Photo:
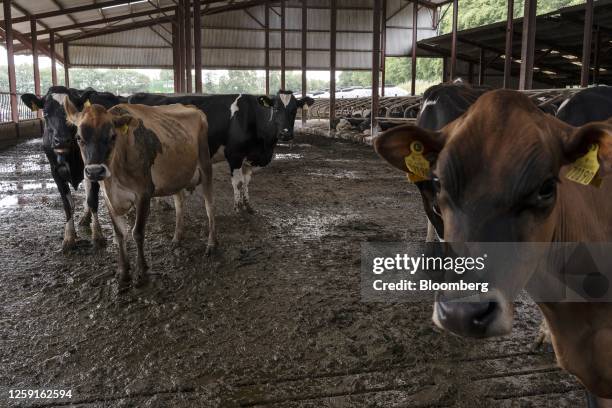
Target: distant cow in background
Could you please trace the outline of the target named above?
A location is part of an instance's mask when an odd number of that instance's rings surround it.
[[[121,102],[125,99],[106,92],[98,92],[90,88],[83,91],[62,86],[52,86],[42,98],[32,94],[24,94],[21,98],[25,105],[34,111],[43,110],[44,129],[43,136],[43,150],[49,162],[52,175],[60,194],[66,218],[62,248],[64,251],[73,248],[76,243],[76,232],[74,226],[74,212],[75,206],[70,190],[70,184],[76,190],[83,179],[83,163],[75,137],[76,128],[67,122],[63,101],[68,97],[99,104],[109,108]],[[98,207],[99,185],[85,180],[86,197],[85,212],[80,222],[84,227],[92,222],[92,238],[95,246],[103,246],[105,242],[98,220]],[[75,108],[80,110],[84,106],[80,105]]]
[[[208,140],[210,150],[214,162],[226,161],[229,165],[234,195],[234,210],[252,212],[248,188],[254,167],[264,167],[270,163],[278,140],[287,141],[292,139],[297,110],[313,104],[314,100],[309,97],[296,99],[292,92],[280,90],[274,97],[248,95],[244,94],[203,96],[197,95],[169,96],[150,94],[135,94],[129,98],[129,103],[155,106],[178,103],[196,106],[207,115],[209,125]]]

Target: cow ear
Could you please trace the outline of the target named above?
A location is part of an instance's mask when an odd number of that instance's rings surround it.
[[[65,97],[63,103],[64,109],[66,113],[67,118],[67,122],[68,122],[76,126],[79,126],[82,116],[81,112],[77,108],[72,101],[70,97]]]
[[[22,101],[27,107],[33,111],[36,111],[43,108],[44,107],[44,103],[43,99],[33,94],[23,94],[21,97]]]
[[[570,164],[570,168],[566,176],[571,180],[576,181],[582,184],[591,184],[591,182],[596,176],[603,177],[612,175],[612,120],[605,122],[598,122],[590,123],[574,130],[573,132],[568,134],[563,141],[564,159],[565,164]],[[572,179],[572,175],[578,176]]]
[[[373,141],[375,150],[379,155],[393,166],[409,175],[411,180],[416,181],[426,180],[430,178],[429,170],[436,160],[439,153],[444,146],[445,139],[443,133],[431,131],[410,125],[405,125],[393,128],[376,136]]]
[[[313,98],[308,97],[304,97],[297,101],[298,108],[307,108],[313,105],[315,101],[314,100]]]
[[[135,127],[138,125],[138,121],[129,114],[124,114],[120,116],[113,116],[113,126],[118,129],[123,133],[126,134],[130,127]]]
[[[273,101],[267,96],[259,96],[258,99],[259,104],[263,106],[268,108],[273,106]]]

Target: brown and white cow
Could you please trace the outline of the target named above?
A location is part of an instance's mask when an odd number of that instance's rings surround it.
[[[152,197],[174,195],[176,209],[176,225],[174,241],[181,239],[183,224],[183,190],[193,188],[201,182],[209,225],[207,253],[216,245],[212,192],[212,168],[207,139],[208,124],[205,115],[196,108],[177,104],[157,107],[139,105],[119,104],[108,110],[100,105],[91,105],[79,113],[70,100],[66,98],[65,107],[69,121],[77,126],[77,139],[85,166],[85,177],[101,184],[112,221],[116,240],[119,247],[119,284],[123,286],[129,281],[129,263],[126,245],[127,226],[123,217],[133,206],[137,212],[132,234],[137,246],[137,266],[134,278],[136,285],[143,283],[148,269],[143,249],[145,229]]]
[[[395,127],[374,139],[375,150],[394,167],[411,174],[404,159],[412,153],[413,142],[418,141],[422,156],[429,164],[429,176],[435,188],[434,206],[443,220],[445,242],[612,242],[612,121],[591,123],[577,128],[568,125],[542,112],[525,96],[516,91],[496,90],[482,95],[465,114],[438,131],[432,131],[412,126]],[[612,406],[612,303],[570,303],[552,302],[538,304],[551,330],[554,349],[560,365],[577,376],[590,392],[598,397],[599,406]],[[514,313],[512,299],[499,292],[492,292],[488,299],[480,303],[447,302],[442,296],[437,298],[434,308],[434,322],[441,327],[463,336],[483,337],[502,335],[510,332]],[[579,184],[564,178],[570,165],[587,153],[594,144],[599,146],[597,157],[600,166],[597,175],[602,178],[600,187]],[[529,279],[524,274],[539,273],[532,265],[523,265],[518,258],[511,267],[513,280],[525,282]]]

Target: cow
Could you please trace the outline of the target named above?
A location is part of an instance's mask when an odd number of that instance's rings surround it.
[[[85,107],[81,113],[67,97],[64,104],[68,120],[77,127],[77,140],[83,160],[85,177],[91,181],[100,183],[112,222],[119,253],[119,268],[118,279],[121,289],[126,288],[130,280],[129,272],[130,268],[126,245],[127,233],[124,216],[131,208],[135,208],[135,223],[131,233],[137,246],[137,264],[135,274],[132,278],[136,287],[146,282],[147,265],[144,253],[144,234],[152,197],[173,195],[175,199],[177,218],[175,237],[181,236],[183,224],[183,189],[191,189],[202,183],[204,200],[209,223],[209,232],[206,253],[210,254],[216,244],[216,236],[212,196],[212,167],[207,138],[208,126],[206,116],[196,108],[178,104],[156,107],[141,105],[120,104],[108,109],[96,104]]]
[[[572,126],[581,126],[590,122],[606,120],[612,116],[612,87],[608,86],[597,86],[599,87],[588,88],[580,91],[564,101],[559,108],[556,117]]]
[[[264,167],[271,162],[277,141],[288,141],[292,139],[297,109],[313,105],[314,101],[310,96],[296,99],[292,92],[279,90],[273,97],[242,94],[228,95],[212,95],[208,96],[196,95],[168,96],[149,94],[134,94],[129,99],[129,103],[155,106],[179,103],[194,105],[206,114],[209,122],[208,143],[214,162],[226,161],[229,166],[234,195],[234,211],[254,213],[250,200],[248,186],[252,175],[253,167]]]
[[[66,97],[87,100],[110,107],[120,103],[122,99],[110,93],[104,92],[97,92],[90,88],[82,91],[62,86],[51,86],[43,97],[39,97],[33,94],[25,94],[21,97],[24,104],[34,111],[42,109],[44,122],[43,143],[43,150],[49,162],[52,175],[60,194],[66,218],[62,250],[66,251],[73,248],[76,243],[76,233],[74,225],[74,213],[75,207],[70,188],[70,184],[75,191],[83,180],[83,162],[75,138],[76,128],[67,123],[63,103]],[[92,231],[92,239],[96,247],[104,246],[105,242],[98,219],[98,205],[99,185],[85,180],[84,184],[86,192],[85,212],[80,221],[81,226],[87,226],[91,221]]]
[[[376,151],[393,166],[409,174],[405,158],[414,152],[412,142],[420,142],[420,154],[431,168],[427,177],[433,185],[436,210],[444,226],[443,239],[450,242],[603,242],[612,240],[612,122],[595,122],[579,127],[573,127],[538,109],[525,95],[515,91],[496,90],[485,93],[460,117],[438,131],[408,125],[396,128],[378,136],[374,141]],[[553,346],[559,364],[578,378],[601,406],[612,406],[612,305],[608,303],[585,303],[537,302],[550,328]],[[513,303],[501,290],[489,292],[481,302],[465,303],[448,301],[443,293],[438,293],[434,307],[433,321],[437,326],[462,336],[483,337],[505,335],[512,329]],[[599,166],[600,187],[585,185],[566,179],[568,169],[588,152],[595,152]],[[540,270],[521,264],[523,258],[516,258],[507,275],[509,279],[524,283]]]

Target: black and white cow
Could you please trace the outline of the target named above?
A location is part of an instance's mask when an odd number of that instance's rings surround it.
[[[25,94],[21,97],[26,106],[35,111],[42,109],[44,121],[43,144],[43,150],[46,155],[50,165],[52,176],[60,193],[66,218],[62,248],[64,251],[76,246],[76,233],[74,225],[74,201],[71,194],[70,185],[76,190],[84,177],[83,173],[84,167],[79,148],[75,139],[76,128],[67,123],[63,103],[66,97],[83,100],[110,107],[122,102],[122,98],[106,92],[98,92],[90,88],[82,91],[62,86],[52,86],[42,98],[32,94]],[[105,241],[102,235],[98,219],[98,205],[99,185],[85,180],[86,198],[85,212],[80,222],[81,226],[92,223],[92,238],[96,246],[103,245]]]
[[[599,86],[582,90],[563,102],[559,108],[557,114],[557,118],[575,127],[583,125],[587,123],[606,120],[612,117],[612,86]]]
[[[292,92],[281,90],[273,97],[242,94],[226,95],[212,95],[208,96],[196,95],[166,96],[153,94],[134,94],[128,100],[130,104],[164,105],[177,103],[196,106],[207,115],[209,125],[208,140],[210,151],[214,163],[225,160],[229,164],[234,194],[234,210],[253,212],[250,202],[248,188],[254,167],[264,167],[272,161],[273,152],[278,140],[287,141],[292,139],[297,110],[313,104],[314,100],[309,97],[296,99]]]

